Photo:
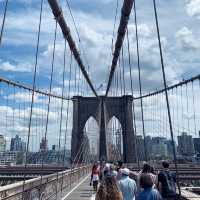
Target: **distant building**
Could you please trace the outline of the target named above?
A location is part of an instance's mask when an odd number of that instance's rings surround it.
[[[156,157],[167,157],[168,155],[168,150],[166,142],[166,138],[162,137],[153,137],[152,140],[152,149],[151,154],[152,154],[151,156],[155,158]]]
[[[84,147],[83,145],[82,150],[83,152],[82,156],[83,162],[88,162],[90,158],[89,154],[90,156],[90,144],[88,136],[85,134],[83,140]]]
[[[194,146],[193,139],[191,135],[187,135],[186,131],[185,133],[184,131],[181,136],[178,136],[178,151],[180,154],[181,155],[186,156],[190,156],[194,155],[195,151]]]
[[[168,157],[172,159],[174,157],[173,152],[173,147],[172,140],[166,140],[167,149],[168,155]],[[177,145],[175,142],[175,151],[177,154]]]
[[[138,158],[140,161],[145,160],[145,155],[144,144],[144,140],[142,136],[138,135],[137,137],[136,135],[136,142],[137,150]]]
[[[44,137],[43,137],[40,144],[40,151],[48,151],[48,141],[46,138],[46,141]]]
[[[146,147],[147,159],[151,159],[152,145],[152,140],[151,136],[146,136],[145,139],[146,145],[145,143]]]
[[[123,153],[122,144],[122,134],[121,129],[117,129],[116,132],[116,143],[117,149],[120,155]]]
[[[0,165],[13,165],[11,164],[15,165],[16,164],[17,156],[17,152],[12,152],[9,151],[5,152],[0,152]]]
[[[62,151],[58,152],[57,151],[49,150],[50,151],[42,152],[28,152],[27,157],[27,163],[30,164],[45,164],[58,165],[59,162],[60,164],[68,167],[70,166],[71,158],[71,151],[69,150]]]
[[[6,141],[3,135],[0,135],[0,152],[2,152],[6,151]]]
[[[26,143],[22,141],[22,139],[17,135],[16,134],[15,138],[11,138],[10,151],[13,151],[22,152],[26,151]]]
[[[52,151],[59,151],[59,146],[57,145],[52,145]]]
[[[200,154],[200,130],[199,133],[199,137],[197,138],[193,138],[194,146],[195,152],[196,154]]]

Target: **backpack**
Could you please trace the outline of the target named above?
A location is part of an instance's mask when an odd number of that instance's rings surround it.
[[[162,196],[165,197],[176,197],[176,189],[175,178],[172,173],[168,171],[164,171],[163,173],[162,171],[163,176],[165,179],[165,184],[162,184]]]

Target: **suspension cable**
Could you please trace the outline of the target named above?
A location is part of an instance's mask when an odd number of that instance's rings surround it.
[[[9,85],[11,85],[15,87],[22,88],[25,90],[27,90],[31,92],[33,92],[33,88],[30,87],[26,85],[22,84],[18,82],[12,81],[2,77],[0,77],[0,82],[7,83]],[[36,89],[36,86],[35,89],[34,93],[37,94],[44,95],[48,97],[49,96],[59,99],[62,99],[62,97],[58,95],[51,93],[50,93]],[[71,98],[63,97],[64,100],[71,100]]]
[[[118,13],[119,1],[120,0],[117,0],[116,8],[115,12],[114,23],[112,36],[111,49],[112,55],[113,53],[113,51],[114,47],[113,49],[114,37],[115,32],[114,34],[115,30],[117,17]]]
[[[168,90],[168,91],[172,89],[177,87],[181,87],[181,86],[193,81],[198,80],[200,81],[200,74],[197,75],[189,79],[184,80],[176,84],[169,86],[168,85],[166,89]],[[153,96],[155,94],[161,93],[165,92],[165,89],[160,89],[162,90],[158,90],[144,95],[140,97],[141,96],[137,97],[134,97],[134,99],[147,98],[145,97]]]
[[[0,37],[0,46],[2,42],[3,33],[5,24],[7,11],[8,5],[8,0],[5,0],[5,4],[4,11],[3,19],[1,28]]]
[[[63,162],[63,167],[65,164],[66,148],[67,136],[68,125],[69,111],[69,100],[67,103],[67,114],[66,118],[65,131],[64,145],[64,149]],[[70,60],[70,65],[69,63],[70,67],[70,73],[68,83],[68,89],[67,93],[68,97],[70,96],[71,88],[71,84],[72,68],[72,60],[73,62],[72,57],[72,53],[71,51]]]
[[[60,158],[61,142],[62,129],[63,115],[63,105],[64,103],[63,98],[62,98],[61,103],[60,114],[59,135],[59,144],[58,148],[59,154],[57,159],[58,163],[59,165],[60,163]],[[64,96],[65,75],[66,63],[66,41],[65,39],[64,48],[64,57],[63,70],[62,79],[63,77],[62,82],[62,97]],[[59,172],[57,172],[57,178],[56,182],[57,180],[56,193],[56,198],[57,200],[58,192],[58,180]]]
[[[175,148],[175,144],[173,130],[171,118],[170,108],[168,95],[167,84],[166,80],[165,67],[163,57],[162,47],[161,42],[159,26],[158,21],[157,8],[156,4],[156,0],[153,0],[154,9],[156,25],[157,33],[159,48],[161,63],[162,72],[163,76],[163,79],[165,94],[167,106],[168,117],[170,130],[172,142],[174,158],[175,165],[177,176],[177,182],[179,193],[179,197],[181,196],[181,192],[179,180],[179,174],[177,162],[176,152]]]
[[[49,93],[51,93],[52,89],[53,78],[54,66],[55,55],[55,51],[57,36],[57,20],[56,23],[54,37],[53,52],[51,66],[50,82],[49,89]],[[46,144],[47,139],[47,135],[49,122],[49,115],[50,109],[51,97],[49,96],[48,95],[47,111],[46,121],[45,128],[44,140]],[[44,167],[44,161],[46,149],[44,149],[42,153],[42,170]],[[42,179],[43,177],[41,174],[41,182],[42,184]]]
[[[115,43],[115,50],[113,54],[113,57],[110,71],[109,78],[108,82],[105,96],[107,96],[112,82],[113,77],[117,64],[120,53],[123,43],[127,27],[129,19],[129,18],[132,8],[134,0],[124,0],[124,1],[121,13],[120,26],[119,24],[117,39]]]
[[[195,135],[197,134],[197,130],[196,117],[196,113],[195,106],[196,104],[195,99],[194,88],[194,84],[192,80],[192,96],[193,102],[193,106],[194,118],[193,116],[195,130]]]
[[[76,46],[75,42],[74,42],[70,32],[70,30],[66,23],[65,19],[64,19],[62,11],[59,5],[58,4],[57,0],[48,0],[50,6],[57,22],[60,26],[62,30],[63,35],[64,37],[67,41],[71,51],[73,52],[74,57],[78,64],[87,82],[95,96],[98,97],[98,96],[94,87],[86,70],[82,60]]]
[[[83,53],[83,56],[86,62],[87,66],[89,66],[89,63],[86,55],[85,50],[82,44],[80,34],[78,30],[77,24],[75,20],[75,17],[73,16],[72,9],[71,8],[68,0],[66,0],[67,6],[71,17],[74,25],[77,36],[79,41],[80,47]],[[88,73],[89,75],[89,72]]]
[[[137,146],[138,145],[137,142],[136,122],[135,109],[135,104],[134,99],[132,105],[133,120],[133,124],[135,139],[135,148],[136,160],[138,164],[138,168],[140,169],[140,166],[138,153]],[[132,69],[131,63],[130,48],[129,34],[129,30],[127,26],[127,36],[126,34],[127,38],[128,52],[128,59],[129,67],[129,71],[131,86],[131,93],[133,97],[133,84]]]
[[[65,167],[65,163],[66,151],[67,135],[68,126],[69,112],[69,100],[67,103],[67,108],[66,113],[67,113],[65,126],[64,141],[64,147],[63,158],[62,163],[63,161],[63,167]],[[72,53],[71,51],[69,64],[70,68],[69,75],[68,86],[67,95],[69,98],[71,89],[71,84],[72,68]],[[62,174],[62,178],[61,191],[61,196],[62,198],[63,190],[63,182],[64,174]]]
[[[139,89],[140,97],[142,96],[142,91],[141,74],[140,57],[139,45],[138,30],[137,16],[136,5],[135,0],[133,4],[134,11],[134,15],[135,29],[136,42],[137,56],[137,63],[138,71],[139,85]],[[140,98],[141,116],[142,118],[142,129],[144,140],[145,159],[146,161],[148,160],[147,151],[146,136],[144,122],[144,117],[143,104],[143,100],[144,99]]]
[[[33,79],[32,96],[31,101],[31,105],[29,121],[28,126],[28,137],[26,149],[25,156],[25,170],[27,167],[27,154],[29,150],[30,137],[31,131],[32,118],[33,112],[34,99],[36,83],[37,68],[38,64],[39,47],[40,41],[41,26],[42,22],[43,6],[43,1],[45,0],[41,0],[40,7],[40,11],[39,24],[38,29],[37,44],[35,58],[35,63]],[[23,187],[23,192],[24,194],[25,184],[25,178],[26,174],[24,174]],[[24,200],[24,197],[23,198]]]
[[[122,69],[123,83],[123,94],[125,95],[126,94],[126,90],[125,79],[125,69],[124,56],[124,49],[122,44],[121,59],[122,57]]]

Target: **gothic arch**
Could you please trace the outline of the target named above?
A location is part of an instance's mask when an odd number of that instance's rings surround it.
[[[133,128],[132,106],[133,96],[112,97],[82,97],[78,96],[73,98],[73,121],[72,138],[71,147],[72,145],[71,154],[73,160],[80,148],[81,144],[83,140],[83,129],[87,120],[91,115],[95,118],[100,128],[100,150],[99,148],[100,155],[99,159],[107,159],[106,140],[106,128],[108,123],[110,119],[114,116],[118,119],[121,124],[123,132],[123,150],[124,162],[135,162],[135,157],[136,159],[134,148],[135,150],[135,138]]]

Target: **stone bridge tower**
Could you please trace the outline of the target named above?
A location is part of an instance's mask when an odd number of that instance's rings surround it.
[[[84,128],[87,121],[91,116],[96,120],[100,128],[99,137],[99,154],[100,160],[104,159],[105,161],[107,158],[106,131],[107,126],[110,119],[114,116],[118,119],[121,124],[122,128],[123,146],[123,158],[124,162],[128,163],[132,163],[136,161],[135,148],[135,138],[133,126],[132,104],[133,100],[133,96],[111,97],[106,97],[102,96],[98,98],[94,97],[90,97],[74,96],[73,99],[73,127],[72,131],[71,152],[71,156],[73,161],[78,161],[77,156],[82,149],[81,145],[83,141],[84,135]],[[80,162],[82,159],[80,157]]]

